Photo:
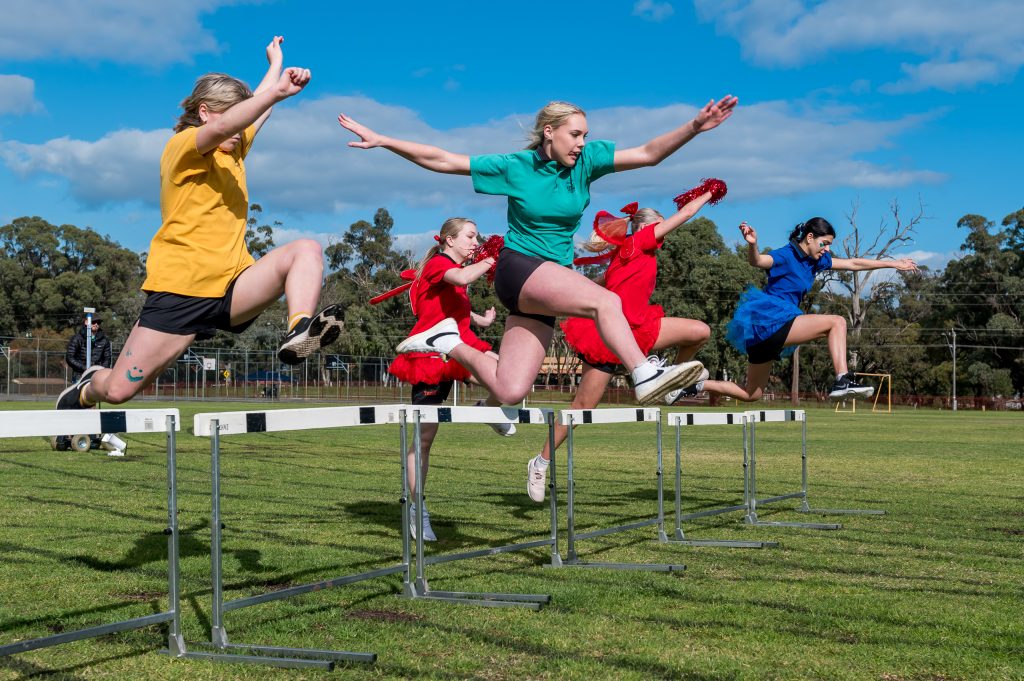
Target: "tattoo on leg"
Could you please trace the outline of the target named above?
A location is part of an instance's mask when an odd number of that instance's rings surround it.
[[[142,370],[137,367],[134,367],[126,372],[126,378],[131,382],[139,382],[143,380],[144,376]],[[133,374],[133,371],[138,371],[138,375]]]

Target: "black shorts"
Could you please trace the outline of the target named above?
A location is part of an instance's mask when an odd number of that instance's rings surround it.
[[[170,334],[181,335],[195,334],[197,340],[206,340],[214,337],[217,330],[239,333],[243,332],[254,322],[256,318],[232,326],[230,320],[231,303],[235,282],[232,282],[224,296],[217,298],[187,296],[165,292],[148,292],[146,300],[140,313],[139,326]]]
[[[760,364],[772,362],[779,359],[784,348],[786,339],[795,320],[789,321],[778,330],[766,339],[748,347],[747,350],[748,360],[750,364]]]
[[[521,312],[518,307],[518,302],[522,288],[527,280],[537,268],[547,261],[543,259],[527,255],[512,249],[505,247],[500,250],[494,280],[495,293],[504,306],[509,310],[510,314],[538,320],[553,328],[555,323],[555,317],[551,316]]]
[[[577,357],[585,364],[595,369],[610,375],[620,374],[624,374],[625,372],[624,366],[620,363],[597,363],[588,361],[582,354],[577,353]]]
[[[444,381],[438,384],[417,383],[412,386],[412,405],[439,405],[443,404],[450,394],[453,386],[453,381]]]

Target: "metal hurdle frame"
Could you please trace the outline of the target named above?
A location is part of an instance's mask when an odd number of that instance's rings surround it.
[[[403,594],[410,598],[442,601],[488,607],[516,607],[538,610],[551,601],[550,595],[435,590],[430,588],[425,572],[427,566],[431,565],[547,546],[551,546],[551,566],[563,565],[558,551],[557,497],[556,493],[554,455],[551,460],[549,481],[551,525],[550,538],[452,554],[425,555],[423,538],[423,487],[421,453],[421,423],[480,423],[548,424],[549,445],[554,443],[554,414],[550,409],[493,407],[450,407],[413,405],[404,407],[411,414],[414,431],[414,462],[417,485],[415,490],[416,512],[416,580]],[[403,534],[407,545],[409,540],[408,514],[403,506]]]
[[[802,513],[810,513],[824,515],[885,515],[883,510],[861,509],[818,509],[810,507],[808,501],[807,442],[807,419],[805,410],[779,410],[746,411],[749,424],[749,445],[750,457],[748,507],[746,522],[751,525],[828,530],[842,529],[842,523],[820,523],[769,521],[761,521],[756,514],[759,507],[789,499],[800,499],[800,506],[795,510]],[[761,499],[757,498],[756,457],[756,423],[801,421],[801,487],[799,491],[774,496]]]
[[[220,439],[222,435],[348,427],[398,423],[400,427],[401,468],[404,500],[408,495],[405,465],[406,437],[404,405],[387,405],[229,412],[197,414],[194,420],[194,435],[211,439],[211,565],[213,592],[212,596],[211,641],[194,643],[214,650],[201,652],[183,651],[178,656],[230,662],[264,664],[277,667],[333,669],[338,661],[373,663],[377,657],[375,653],[366,653],[230,643],[223,620],[224,613],[293,596],[398,573],[404,573],[404,589],[410,589],[411,569],[408,540],[403,540],[403,559],[401,564],[274,591],[255,596],[225,602],[223,595],[222,566],[222,519],[220,505]],[[226,652],[230,650],[248,651],[251,655]],[[403,521],[403,533],[407,532],[406,517]]]
[[[56,436],[71,433],[166,433],[167,461],[168,525],[163,531],[168,537],[168,576],[169,610],[150,615],[0,646],[0,657],[113,633],[138,629],[169,621],[168,646],[172,649],[183,648],[180,623],[179,578],[179,535],[177,518],[176,431],[180,430],[179,411],[175,409],[102,410],[90,409],[78,411],[33,410],[0,412],[0,437]]]
[[[680,564],[629,563],[591,562],[579,560],[575,541],[656,525],[659,537],[664,535],[663,440],[661,413],[659,408],[613,408],[601,409],[562,410],[559,415],[562,424],[569,428],[566,441],[567,473],[567,554],[563,566],[666,572],[682,572],[687,566]],[[656,436],[657,456],[656,469],[658,510],[656,518],[576,534],[575,525],[574,426],[588,424],[633,423],[656,423]],[[555,448],[551,446],[552,454]]]
[[[739,548],[755,548],[776,547],[779,543],[772,541],[709,539],[691,539],[686,536],[681,525],[685,521],[739,511],[743,511],[746,516],[749,511],[749,497],[748,412],[730,413],[702,413],[673,412],[668,414],[668,424],[675,427],[675,533],[671,539],[662,529],[660,536],[662,542],[693,546],[713,546]],[[738,425],[742,427],[743,477],[742,503],[683,514],[682,509],[682,464],[681,449],[683,428],[694,426],[721,426],[724,425],[733,426]]]

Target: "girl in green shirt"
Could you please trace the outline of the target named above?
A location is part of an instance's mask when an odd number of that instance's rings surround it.
[[[662,367],[648,362],[632,335],[618,296],[571,269],[572,237],[590,200],[590,184],[605,174],[656,165],[699,134],[713,129],[730,117],[739,100],[731,95],[703,106],[692,120],[637,147],[618,150],[612,142],[585,142],[589,131],[584,110],[564,102],[552,102],[538,112],[528,149],[511,154],[474,156],[452,153],[434,146],[383,136],[341,113],[339,123],[360,138],[348,146],[365,149],[383,147],[430,171],[471,176],[477,193],[507,195],[509,228],[495,275],[495,292],[510,311],[497,360],[460,341],[456,322],[448,318],[429,330],[410,337],[398,346],[398,352],[443,352],[460,362],[502,403],[518,403],[529,393],[545,357],[552,335],[556,315],[593,318],[603,340],[631,371],[638,402],[651,405],[672,390],[696,383],[704,367],[695,361]]]

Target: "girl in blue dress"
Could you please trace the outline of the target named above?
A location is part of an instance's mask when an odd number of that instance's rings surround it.
[[[741,297],[739,306],[727,327],[727,340],[750,360],[745,385],[722,381],[704,381],[685,392],[692,394],[704,390],[746,401],[758,400],[768,382],[773,361],[793,352],[798,345],[820,338],[826,338],[837,377],[829,395],[831,399],[872,396],[875,388],[859,384],[847,365],[846,318],[836,315],[804,314],[798,305],[812,286],[816,274],[829,269],[855,271],[891,268],[903,271],[917,271],[917,265],[912,259],[880,260],[860,258],[845,259],[832,257],[830,249],[835,237],[833,226],[824,218],[814,217],[795,227],[787,245],[766,254],[760,252],[755,229],[744,222],[739,227],[748,246],[748,260],[753,266],[768,270],[768,281],[763,290],[751,287]]]

